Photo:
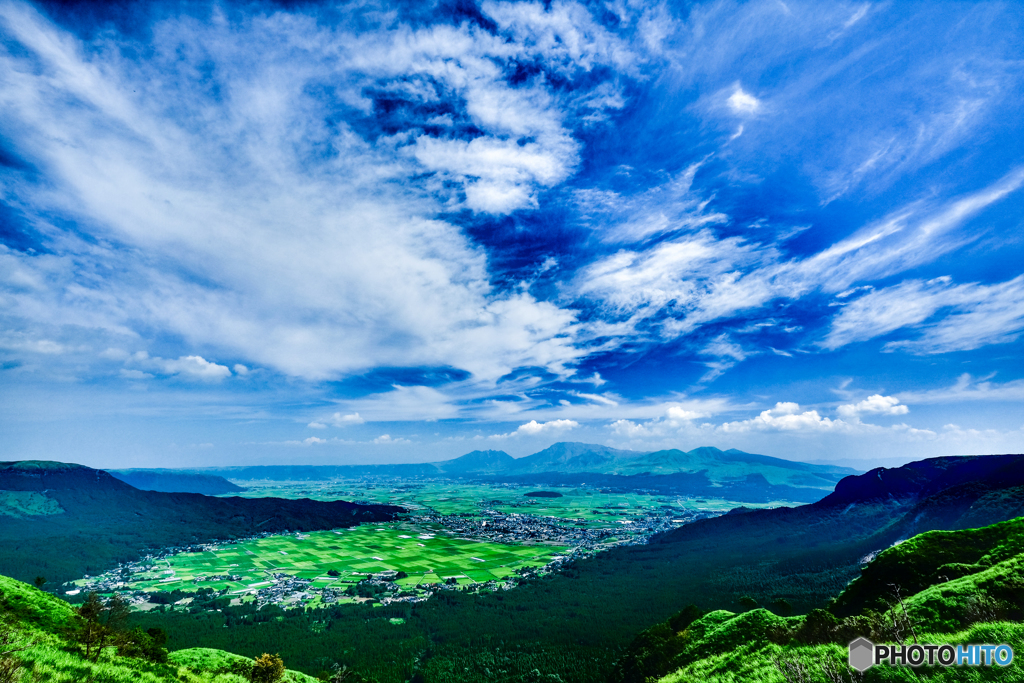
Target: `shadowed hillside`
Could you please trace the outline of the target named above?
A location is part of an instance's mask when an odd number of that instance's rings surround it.
[[[140,490],[167,492],[198,493],[206,495],[218,495],[244,492],[245,489],[219,476],[214,475],[193,473],[164,469],[127,469],[123,470],[106,470],[114,477]]]
[[[100,470],[72,464],[41,461],[0,462],[0,490],[5,498],[24,502],[20,513],[4,514],[0,521],[0,573],[24,580],[43,574],[53,583],[95,573],[158,548],[284,530],[311,530],[350,526],[359,522],[391,519],[400,508],[380,505],[364,506],[342,501],[326,502],[303,500],[215,498],[199,494],[141,491]]]

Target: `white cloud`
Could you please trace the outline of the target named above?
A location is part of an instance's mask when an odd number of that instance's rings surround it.
[[[163,371],[169,374],[183,375],[198,379],[216,381],[231,376],[231,371],[225,366],[214,363],[196,355],[181,357],[175,360],[165,360],[156,358],[151,359],[162,367]]]
[[[839,416],[851,421],[858,422],[863,415],[878,415],[891,416],[907,414],[909,410],[907,406],[900,404],[900,400],[895,397],[875,394],[857,403],[841,405],[836,409]]]
[[[1015,341],[1024,329],[1024,275],[1006,282],[992,285],[969,284],[955,285],[948,276],[927,281],[909,280],[889,288],[872,291],[842,307],[821,345],[830,349],[880,336],[905,327],[916,327],[923,332],[918,339],[890,342],[888,349],[903,349],[919,353],[936,353],[977,348],[985,345]],[[941,311],[948,314],[932,322],[924,324]]]
[[[655,435],[653,431],[647,426],[625,419],[621,419],[615,421],[609,426],[615,434],[628,439],[637,439],[648,438]]]
[[[751,115],[757,113],[761,107],[761,103],[757,98],[743,90],[740,84],[736,83],[734,90],[727,100],[728,107],[737,115]]]
[[[534,436],[545,435],[555,433],[562,433],[581,426],[577,421],[566,419],[558,419],[543,423],[538,423],[535,419],[519,426],[516,431],[504,434],[498,434],[490,436],[491,439],[504,439],[521,436]]]
[[[517,434],[524,434],[530,436],[534,436],[546,433],[567,431],[580,426],[579,423],[572,420],[560,419],[538,424],[537,420],[532,420],[528,423],[521,425],[517,430]]]
[[[615,398],[611,398],[610,396],[606,395],[578,392],[571,392],[572,395],[597,403],[609,406],[619,406],[619,401]]]
[[[327,425],[315,421],[307,424],[307,428],[318,429],[326,429]]]
[[[701,352],[702,355],[716,356],[718,360],[706,363],[709,370],[700,379],[700,383],[710,382],[720,376],[740,362],[747,358],[747,353],[737,344],[730,339],[726,332],[713,339]]]
[[[357,412],[349,414],[343,414],[340,412],[335,412],[327,419],[331,424],[337,427],[342,427],[352,425],[356,425],[365,423],[365,419]]]
[[[132,378],[154,377],[152,373],[167,376],[173,376],[204,381],[216,382],[231,376],[231,370],[226,366],[209,361],[198,355],[183,356],[176,359],[166,359],[158,357],[151,357],[145,352],[137,352],[129,357],[125,362],[126,366],[136,366],[123,368],[120,375]],[[139,368],[150,372],[141,372]]]
[[[692,232],[708,226],[727,223],[727,215],[708,209],[709,199],[701,196],[693,190],[694,177],[706,160],[702,160],[692,164],[666,183],[653,187],[642,193],[625,196],[610,190],[578,189],[574,194],[578,210],[584,222],[598,233],[602,240],[608,242],[636,242],[653,236],[675,232]]]
[[[643,423],[639,423],[626,419],[620,419],[612,422],[609,426],[615,434],[632,440],[678,436],[682,432],[690,431],[694,428],[693,420],[708,417],[708,413],[684,408],[678,405],[670,405],[664,412],[664,417],[660,416]]]
[[[703,229],[697,233],[662,242],[644,251],[623,250],[597,262],[582,271],[577,282],[578,294],[602,300],[616,314],[633,317],[626,329],[634,334],[639,323],[665,310],[671,317],[656,325],[660,337],[670,339],[683,335],[705,323],[746,309],[760,307],[774,295],[765,283],[754,280],[741,281],[739,269],[762,261],[764,257],[757,248],[737,238],[719,239],[709,231]]]
[[[770,431],[801,432],[818,432],[848,429],[848,425],[841,420],[832,420],[826,417],[822,417],[816,410],[802,411],[797,403],[791,402],[777,402],[774,408],[762,411],[757,417],[742,421],[730,422],[723,423],[719,428],[724,432]]]
[[[671,421],[692,420],[707,417],[706,413],[699,411],[689,410],[685,409],[680,406],[670,406],[666,411],[666,418]]]
[[[989,381],[992,377],[976,378],[967,373],[963,373],[954,384],[948,387],[923,391],[900,392],[899,398],[909,403],[922,404],[956,404],[966,401],[1018,402],[1024,402],[1024,378],[1000,383]]]
[[[50,254],[30,255],[1,250],[5,309],[25,327],[50,325],[134,337],[154,331],[291,375],[320,380],[379,366],[454,365],[492,381],[519,366],[538,365],[565,376],[577,358],[575,314],[522,292],[502,294],[490,285],[486,255],[456,226],[434,217],[461,208],[500,213],[535,205],[537,192],[564,181],[575,170],[579,145],[563,121],[575,110],[622,106],[613,82],[601,77],[602,97],[577,103],[540,78],[513,86],[506,83],[503,60],[541,58],[571,79],[609,64],[628,69],[637,60],[627,45],[595,22],[584,7],[566,2],[550,8],[489,3],[502,35],[496,36],[469,25],[413,28],[390,24],[352,34],[300,14],[274,13],[238,23],[169,18],[152,26],[153,49],[105,33],[96,45],[78,41],[25,4],[7,3],[0,12],[0,22],[13,49],[0,55],[4,94],[0,112],[22,155],[48,182],[18,189],[24,212],[74,222],[91,233],[85,241],[40,220],[40,230],[55,236]],[[371,92],[394,93],[413,104],[453,102],[452,121],[481,131],[472,141],[448,134],[432,137],[415,125],[393,135],[361,136],[337,113],[372,110]],[[135,63],[132,55],[152,52],[152,59]]]
[[[12,335],[5,338],[0,338],[0,349],[23,351],[35,354],[54,355],[62,354],[71,350],[66,345],[47,339],[26,339],[23,335],[19,336]]]
[[[982,190],[944,201],[914,201],[808,258],[784,260],[776,248],[733,237],[720,239],[709,229],[692,230],[643,248],[623,248],[581,270],[574,284],[575,295],[603,303],[606,320],[581,327],[581,333],[623,339],[667,340],[683,336],[710,322],[734,317],[744,311],[758,309],[777,299],[798,299],[815,291],[836,292],[842,306],[822,346],[834,348],[924,321],[942,306],[964,305],[990,298],[967,322],[977,322],[981,333],[972,337],[958,319],[936,327],[917,342],[898,347],[926,353],[943,348],[971,348],[1013,339],[1024,325],[1021,278],[997,285],[952,285],[943,277],[926,283],[914,280],[883,290],[872,291],[851,301],[852,294],[870,287],[851,288],[859,281],[888,277],[931,261],[972,239],[956,230],[971,218],[1024,185],[1024,170],[1018,168]],[[711,378],[728,368],[712,367]],[[657,226],[656,231],[667,231],[668,223]]]
[[[372,440],[374,444],[388,445],[401,444],[407,444],[412,442],[407,439],[399,437],[392,437],[388,434],[384,434]]]

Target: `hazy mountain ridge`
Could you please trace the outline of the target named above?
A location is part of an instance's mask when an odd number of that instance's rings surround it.
[[[798,462],[731,449],[725,451],[712,447],[700,447],[687,452],[676,449],[649,452],[633,451],[576,442],[560,442],[533,454],[516,459],[502,450],[477,450],[451,460],[414,464],[287,466],[258,466],[192,469],[186,471],[224,477],[236,481],[272,480],[281,481],[321,480],[370,476],[402,478],[472,478],[513,483],[578,485],[582,483],[632,490],[643,489],[670,490],[681,494],[729,498],[746,502],[766,502],[774,500],[812,502],[827,494],[842,477],[859,472],[851,468]]]
[[[184,472],[168,469],[134,469],[106,470],[112,476],[138,489],[162,492],[198,493],[206,495],[218,495],[244,492],[246,489],[237,485],[218,475]]]

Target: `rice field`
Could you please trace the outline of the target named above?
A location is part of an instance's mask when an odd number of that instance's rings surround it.
[[[521,567],[545,565],[567,548],[547,545],[507,545],[453,537],[422,526],[404,523],[366,525],[345,529],[274,536],[215,547],[203,552],[177,554],[156,562],[150,570],[133,575],[129,588],[148,592],[211,588],[240,596],[273,584],[277,573],[312,580],[312,588],[343,588],[371,575],[390,570],[407,573],[407,577],[395,581],[404,588],[412,588],[421,583],[441,583],[452,577],[460,584],[505,579]]]
[[[252,497],[308,498],[318,500],[347,500],[390,504],[405,507],[413,513],[464,514],[477,515],[485,510],[583,520],[591,527],[607,527],[621,518],[671,510],[683,513],[701,510],[721,512],[743,505],[750,507],[765,507],[760,505],[727,500],[643,494],[634,492],[606,493],[593,489],[570,487],[542,487],[562,494],[561,498],[530,498],[523,494],[543,488],[535,486],[455,483],[444,481],[427,482],[402,480],[368,481],[364,479],[315,482],[268,482],[236,481],[249,489],[243,496]],[[784,501],[774,501],[765,506],[793,505]]]

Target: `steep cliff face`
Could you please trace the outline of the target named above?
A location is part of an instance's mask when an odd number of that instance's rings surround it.
[[[99,470],[76,464],[34,460],[30,461],[0,462],[0,490],[19,491],[34,491],[84,489],[125,493],[134,489],[129,485],[118,480],[105,471]]]
[[[834,492],[817,503],[818,507],[824,507],[890,500],[920,499],[968,484],[990,488],[1005,488],[1024,485],[1024,455],[991,455],[942,457],[913,462],[898,468],[876,468],[862,475],[848,476],[838,482]]]

